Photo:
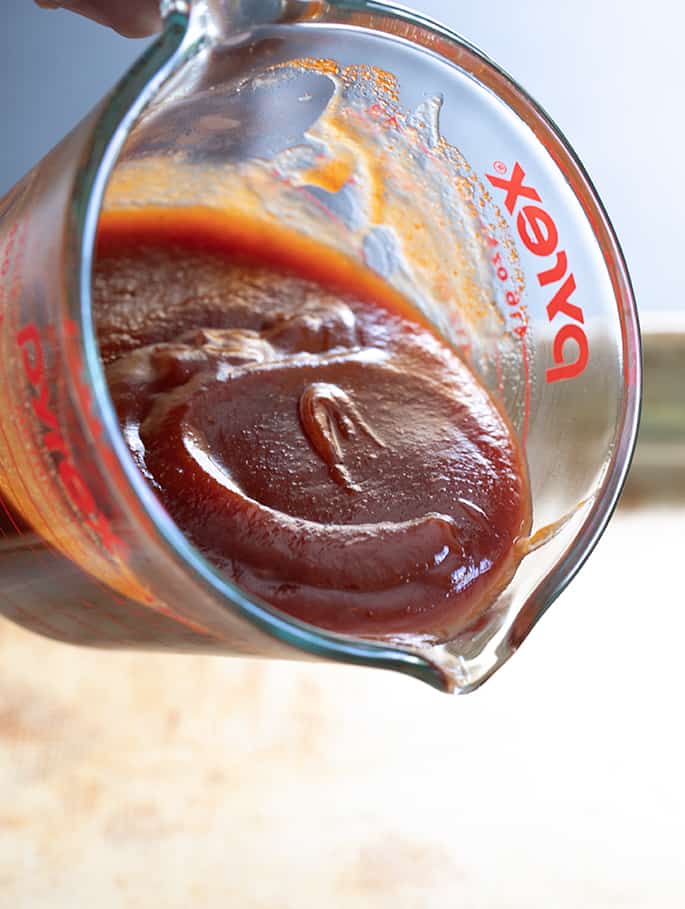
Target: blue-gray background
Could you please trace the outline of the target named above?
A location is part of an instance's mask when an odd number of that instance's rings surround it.
[[[685,310],[682,289],[685,262],[681,248],[681,221],[685,208],[685,172],[683,94],[685,83],[679,63],[685,12],[680,0],[574,0],[573,4],[538,0],[412,0],[413,8],[439,19],[482,48],[516,78],[544,106],[562,128],[587,167],[613,219],[628,260],[641,310]],[[67,12],[39,10],[30,0],[2,0],[0,114],[4,127],[0,144],[0,196],[87,112],[135,58],[146,42],[128,40]]]

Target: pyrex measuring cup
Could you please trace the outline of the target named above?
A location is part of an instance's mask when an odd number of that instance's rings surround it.
[[[639,334],[628,274],[610,224],[583,170],[555,126],[515,83],[478,51],[439,25],[382,3],[308,0],[163,2],[164,32],[98,108],[0,202],[0,485],[5,513],[0,551],[0,604],[4,615],[40,633],[74,643],[337,660],[400,670],[441,688],[469,691],[509,657],[584,561],[605,527],[625,478],[636,434],[640,388]],[[459,352],[503,405],[526,450],[533,507],[533,531],[517,573],[475,624],[445,643],[365,641],[328,633],[285,616],[241,591],[204,560],[173,523],[139,473],[121,436],[100,364],[91,311],[91,267],[99,213],[152,205],[166,209],[191,206],[253,218],[267,232],[292,231],[364,264],[412,301]]]

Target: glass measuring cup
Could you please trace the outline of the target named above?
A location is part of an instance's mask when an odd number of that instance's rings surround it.
[[[513,652],[590,552],[610,516],[628,467],[636,430],[640,381],[638,329],[629,281],[615,237],[587,178],[557,129],[514,82],[463,40],[421,17],[376,2],[232,2],[165,3],[165,32],[104,102],[0,203],[0,258],[2,373],[0,484],[7,511],[6,534],[1,543],[3,612],[15,621],[59,639],[102,646],[140,646],[300,658],[322,657],[398,669],[440,687],[467,691],[479,684]],[[134,207],[198,207],[247,213],[273,232],[286,228],[368,266],[422,310],[501,401],[526,448],[534,515],[529,551],[511,582],[476,623],[445,644],[365,642],[332,634],[296,622],[246,595],[208,565],[164,512],[130,458],[112,410],[93,331],[90,290],[92,260],[98,217]]]

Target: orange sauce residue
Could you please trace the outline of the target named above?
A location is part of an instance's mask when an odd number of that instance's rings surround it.
[[[253,259],[277,269],[284,268],[295,271],[313,282],[324,283],[340,292],[353,294],[363,299],[379,303],[432,330],[431,323],[398,292],[371,270],[364,268],[345,254],[310,237],[291,230],[287,227],[247,216],[243,213],[189,205],[181,208],[158,206],[105,211],[100,220],[96,245],[96,255],[105,250],[110,254],[140,244],[177,245],[188,251],[197,250],[222,254],[231,257],[238,255]]]

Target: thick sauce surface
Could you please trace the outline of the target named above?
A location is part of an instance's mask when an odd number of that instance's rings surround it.
[[[294,238],[258,235],[247,223],[229,230],[209,213],[193,209],[178,213],[131,212],[103,218],[100,227],[94,285],[96,323],[112,397],[133,456],[173,519],[203,554],[243,588],[299,619],[336,631],[362,636],[422,635],[444,639],[473,620],[511,576],[518,562],[516,541],[528,532],[530,521],[528,494],[520,452],[508,423],[470,371],[403,301],[370,274],[322,250],[305,249]]]

